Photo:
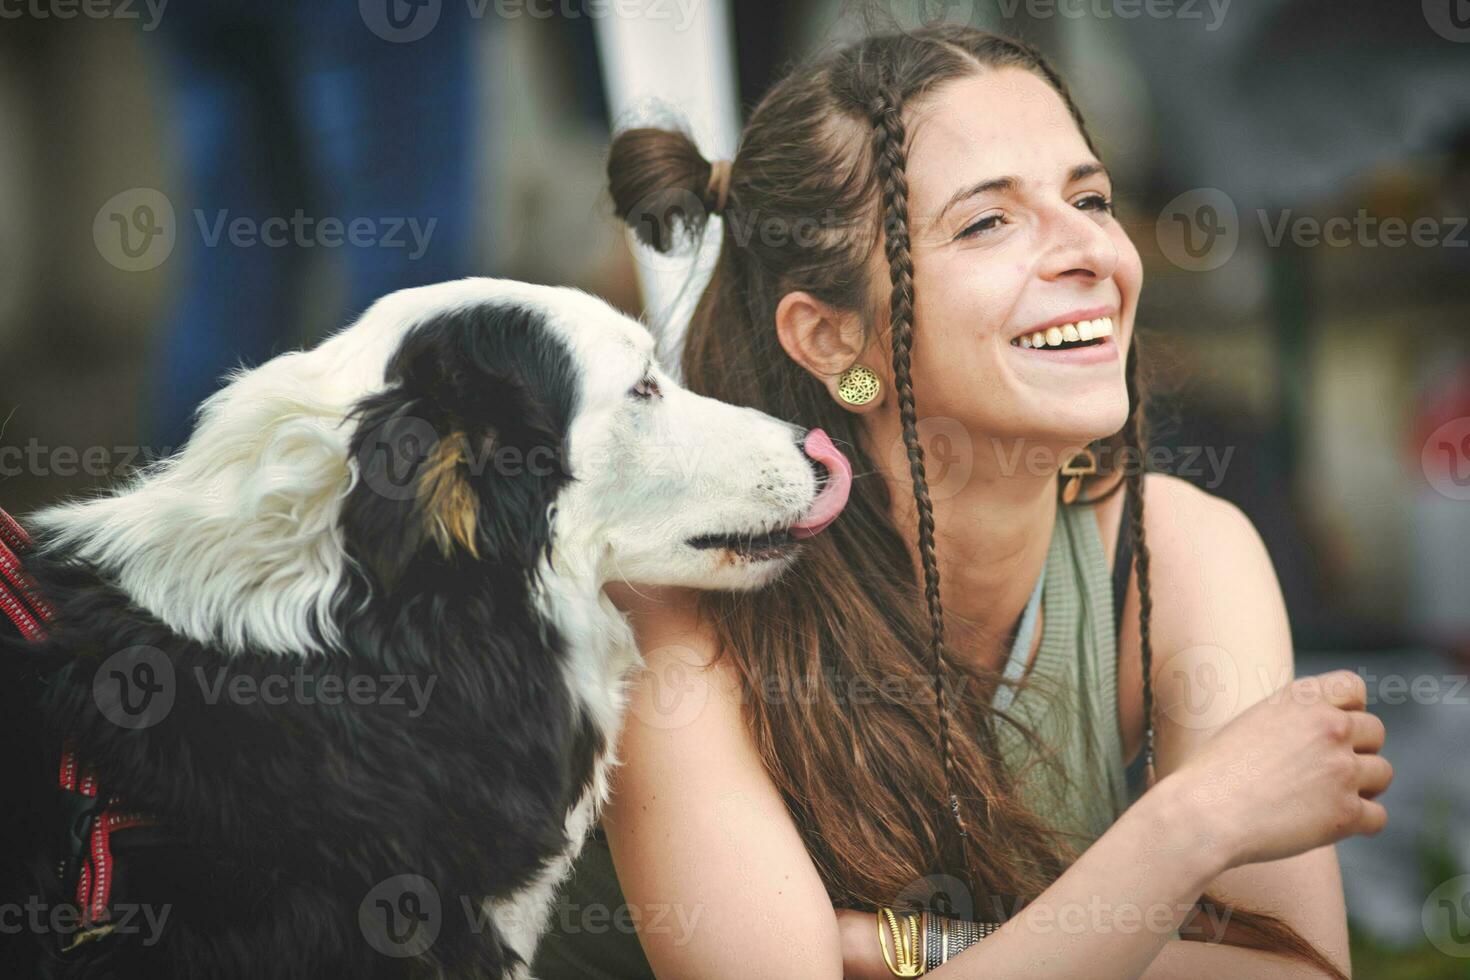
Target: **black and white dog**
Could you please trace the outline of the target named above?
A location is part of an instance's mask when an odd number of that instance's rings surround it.
[[[26,568],[54,612],[44,637],[2,647],[0,911],[5,976],[208,978],[525,977],[554,895],[606,795],[628,672],[640,662],[628,623],[602,592],[610,580],[736,590],[765,586],[789,564],[800,541],[836,519],[850,487],[850,468],[825,435],[683,391],[657,366],[647,331],[591,296],[571,290],[479,278],[393,293],[322,344],[238,373],[203,405],[188,446],[115,492],[31,514]]]

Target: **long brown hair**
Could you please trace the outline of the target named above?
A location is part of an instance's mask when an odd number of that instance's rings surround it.
[[[844,517],[810,543],[782,583],[757,595],[708,594],[703,600],[722,655],[730,658],[743,681],[747,722],[836,906],[868,908],[893,903],[936,872],[958,878],[981,918],[1003,918],[1039,895],[1076,855],[1075,846],[1022,803],[996,741],[1000,725],[1012,725],[1035,746],[1038,740],[990,704],[996,672],[946,657],[933,522],[910,369],[914,292],[908,236],[905,112],[942,83],[988,69],[1015,67],[1035,73],[1059,92],[1091,149],[1084,121],[1064,83],[1038,52],[1022,42],[960,26],[945,25],[863,39],[796,70],[775,85],[752,112],[727,176],[714,169],[684,132],[656,128],[627,129],[614,137],[607,166],[615,209],[644,242],[664,252],[699,236],[710,213],[724,200],[719,255],[686,334],[682,366],[686,381],[697,392],[826,430],[848,453],[858,474],[875,472],[856,417],[835,404],[824,386],[786,355],[775,334],[775,310],[783,295],[800,289],[839,309],[858,311],[871,337],[885,330],[892,344],[895,385],[918,518],[917,545],[924,581],[916,581],[908,538],[894,523],[885,481],[856,479]],[[1149,559],[1143,520],[1144,403],[1136,334],[1125,363],[1130,414],[1122,431],[1093,445],[1102,466],[1096,481],[1126,487],[1139,593],[1145,718],[1152,719]],[[1283,921],[1202,898],[1227,925],[1224,941],[1299,957],[1340,978],[1342,973]],[[890,274],[886,305],[868,267],[880,246]],[[1152,756],[1152,723],[1144,750]]]

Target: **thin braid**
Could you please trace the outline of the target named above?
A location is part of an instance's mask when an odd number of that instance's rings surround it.
[[[1144,411],[1137,384],[1138,336],[1135,328],[1125,363],[1125,373],[1130,412],[1124,428],[1125,453],[1126,503],[1130,510],[1131,533],[1140,604],[1139,625],[1142,660],[1143,713],[1145,722],[1145,761],[1148,783],[1152,784],[1154,776],[1154,746],[1151,628],[1150,558],[1146,542],[1144,522]]]
[[[934,540],[935,523],[917,424],[917,413],[911,375],[911,351],[913,340],[913,272],[907,221],[907,186],[904,155],[905,133],[898,100],[885,90],[875,101],[871,109],[874,154],[883,203],[885,252],[889,265],[891,285],[890,328],[892,333],[893,367],[904,443],[907,451],[918,519],[918,547],[924,574],[925,595],[930,619],[930,647],[938,720],[938,744],[944,771],[945,791],[959,836],[968,838],[968,829],[953,787],[956,783],[949,731],[947,695],[944,679],[944,628],[938,565]]]

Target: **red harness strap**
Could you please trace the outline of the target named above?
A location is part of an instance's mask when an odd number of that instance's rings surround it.
[[[120,800],[112,795],[92,819],[84,854],[80,863],[76,892],[76,904],[82,915],[83,930],[73,938],[72,947],[109,931],[109,901],[115,872],[110,837],[116,831],[132,827],[153,825],[157,822],[146,814],[122,809]],[[35,582],[22,568],[19,556],[31,548],[29,536],[7,512],[0,508],[0,609],[28,641],[38,641],[46,637],[45,623],[54,618],[54,609],[37,591]],[[67,743],[62,750],[58,784],[62,789],[95,799],[100,791],[95,771],[80,764],[71,745]]]

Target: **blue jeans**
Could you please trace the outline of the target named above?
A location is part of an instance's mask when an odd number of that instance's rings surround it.
[[[435,29],[411,43],[391,43],[368,30],[353,0],[312,2],[195,0],[171,7],[157,32],[167,46],[181,186],[172,192],[179,233],[169,269],[180,286],[171,322],[164,331],[150,388],[155,446],[178,447],[188,436],[193,411],[232,366],[256,364],[339,326],[386,292],[471,274],[474,197],[474,75],[466,4],[447,0]],[[344,303],[308,332],[299,328],[306,287],[324,259],[341,264]]]

